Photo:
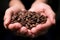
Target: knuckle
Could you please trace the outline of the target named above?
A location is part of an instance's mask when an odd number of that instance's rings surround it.
[[[11,24],[9,24],[8,29],[12,30],[13,29],[13,25]]]

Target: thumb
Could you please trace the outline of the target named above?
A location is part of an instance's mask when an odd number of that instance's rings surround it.
[[[36,10],[33,8],[31,8],[27,11],[31,11],[34,12]]]
[[[12,11],[11,9],[7,9],[4,16],[4,25],[6,29],[8,25],[9,24],[11,19]]]

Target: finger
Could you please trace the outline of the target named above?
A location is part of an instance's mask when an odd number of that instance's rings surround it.
[[[9,22],[10,23],[12,12],[12,10],[8,9],[7,9],[4,16],[4,23],[5,29],[7,25],[8,27]]]
[[[17,29],[16,35],[21,36],[22,36],[26,37],[27,35],[28,29],[27,28],[23,26],[24,27],[21,27],[18,31]]]
[[[21,11],[26,11],[26,9],[21,9]]]
[[[40,31],[42,31],[49,28],[50,25],[51,27],[51,23],[49,19],[48,20],[45,24],[40,24],[35,27],[31,29],[31,32],[35,34],[39,32]]]
[[[22,35],[23,33],[23,35],[27,33],[28,29],[25,27],[21,27],[21,29],[19,30]]]
[[[45,24],[40,24],[36,26],[36,29],[40,31],[42,31],[46,29],[50,28],[50,27],[52,24],[49,18]]]
[[[33,27],[31,30],[32,34],[32,38],[36,37],[36,35],[38,31],[37,31],[36,27]]]
[[[50,19],[53,24],[55,24],[55,14],[52,9],[48,6],[45,11],[46,14]]]
[[[33,27],[31,30],[32,33],[35,34],[36,34],[37,30],[36,27]]]
[[[13,24],[9,24],[8,29],[13,30],[11,31],[17,30],[21,28],[21,24],[19,23],[15,23]]]
[[[9,17],[11,17],[12,13],[12,9],[8,8],[10,9],[7,9],[4,16],[4,20]]]
[[[26,34],[27,37],[31,37],[32,33],[31,34],[31,30],[28,29],[27,33]]]
[[[32,38],[36,37],[40,34],[38,34],[39,30],[35,29],[37,28],[35,27],[31,29],[32,34]]]

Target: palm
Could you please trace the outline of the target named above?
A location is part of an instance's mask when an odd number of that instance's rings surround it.
[[[55,24],[55,14],[50,7],[51,6],[46,5],[48,4],[40,3],[36,3],[38,4],[33,4],[30,10],[28,11],[32,11],[39,12],[44,15],[47,16],[48,16],[47,21],[45,24],[40,24],[35,27],[31,29],[31,31],[35,37],[36,34],[37,36],[39,32],[39,34],[46,32],[45,31],[53,24]]]
[[[5,13],[4,18],[4,24],[5,28],[9,29],[13,31],[15,31],[15,33],[20,33],[18,34],[23,33],[27,32],[27,28],[23,27],[22,28],[20,23],[16,23],[10,24],[12,14],[15,14],[21,10],[24,11],[25,9],[24,8],[20,9],[16,6],[15,6],[8,8]],[[25,32],[23,32],[23,31],[24,31]]]

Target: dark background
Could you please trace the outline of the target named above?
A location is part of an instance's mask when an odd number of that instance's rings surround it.
[[[60,38],[58,37],[60,37],[59,33],[60,35],[59,31],[60,27],[59,29],[60,21],[60,2],[59,4],[60,1],[58,0],[49,0],[48,3],[52,8],[53,10],[56,14],[56,25],[53,25],[49,30],[47,34],[47,36],[48,40],[56,40],[54,39],[59,40]],[[10,31],[5,29],[3,25],[3,19],[5,12],[5,11],[8,7],[9,1],[11,0],[0,0],[0,40],[14,40],[15,37],[15,40],[17,40],[18,37],[17,37],[10,32]],[[25,0],[27,1],[22,0],[25,5],[26,9],[29,9],[32,3],[33,2],[35,1],[31,0],[33,1],[29,1]],[[28,5],[28,6],[27,7],[27,5]]]

